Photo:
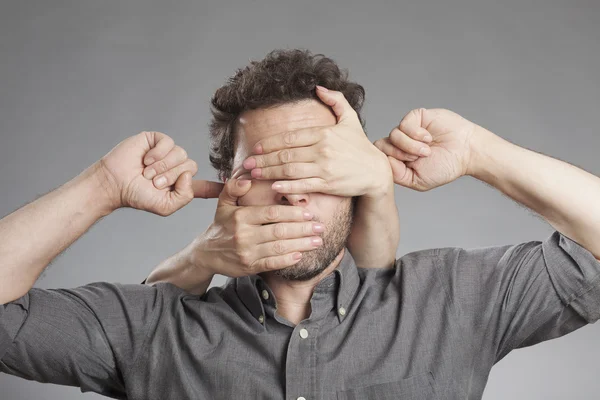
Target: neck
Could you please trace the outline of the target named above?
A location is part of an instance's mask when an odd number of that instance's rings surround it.
[[[333,272],[337,268],[343,257],[346,249],[342,249],[332,263],[327,266],[319,275],[307,281],[290,281],[276,275],[272,272],[265,272],[260,274],[272,291],[275,296],[277,303],[277,313],[287,319],[292,323],[296,324],[309,317],[311,310],[310,302],[314,289],[319,282]]]

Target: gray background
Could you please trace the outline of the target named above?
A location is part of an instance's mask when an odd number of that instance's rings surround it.
[[[447,107],[518,145],[564,160],[600,176],[598,123],[600,52],[599,3],[592,0],[535,3],[478,1],[465,2],[329,1],[296,2],[266,1],[86,1],[3,1],[0,16],[0,215],[4,215],[73,178],[125,138],[144,130],[159,130],[173,137],[199,165],[198,179],[216,179],[207,159],[208,99],[234,70],[278,47],[302,47],[331,56],[351,71],[351,77],[365,85],[367,130],[372,141],[386,135],[410,109],[418,107]],[[160,261],[181,249],[212,222],[216,200],[197,200],[168,218],[129,209],[120,210],[100,222],[52,263],[35,285],[44,288],[73,287],[96,281],[140,282]],[[494,189],[468,176],[424,194],[397,187],[396,195],[402,222],[399,256],[417,249],[449,246],[476,247],[545,239],[552,231],[551,225]],[[600,324],[587,326],[565,337],[513,352],[494,367],[483,399],[598,399],[600,391],[598,372]],[[58,399],[101,398],[94,394],[81,394],[78,388],[45,385],[4,375],[0,376],[0,399]],[[223,285],[225,277],[219,276],[212,285]]]

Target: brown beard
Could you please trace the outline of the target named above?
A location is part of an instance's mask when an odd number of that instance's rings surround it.
[[[324,233],[322,236],[323,244],[315,250],[304,252],[301,260],[296,264],[274,271],[274,275],[279,276],[285,280],[302,281],[307,281],[317,276],[325,270],[335,259],[345,246],[350,235],[353,219],[354,201],[348,202],[341,202],[338,206],[335,213],[330,222],[326,226]],[[325,223],[315,217],[315,221]]]

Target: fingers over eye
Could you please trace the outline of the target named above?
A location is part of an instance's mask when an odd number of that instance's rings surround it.
[[[316,152],[314,146],[310,146],[308,147],[303,147],[280,150],[265,154],[248,157],[243,163],[243,167],[249,170],[255,168],[259,168],[280,165],[288,163],[307,162],[315,161],[316,157]]]
[[[251,171],[251,176],[258,179],[270,180],[277,179],[297,179],[313,177],[318,177],[321,173],[321,169],[317,164],[311,163],[291,163],[282,165],[262,168],[256,168]]]
[[[283,149],[308,146],[312,145],[320,141],[323,136],[323,134],[320,127],[313,127],[285,132],[268,137],[256,143],[253,149],[255,154],[264,154]]]
[[[272,188],[276,191],[280,193],[306,193],[325,192],[329,190],[329,187],[324,179],[320,178],[307,178],[305,179],[293,180],[277,181],[272,184]]]

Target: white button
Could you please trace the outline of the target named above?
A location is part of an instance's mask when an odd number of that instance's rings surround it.
[[[296,399],[298,400],[307,400],[303,397],[301,396]]]
[[[302,338],[304,339],[308,337],[308,331],[304,328],[302,328],[299,333]]]
[[[265,322],[264,321],[264,317],[265,316],[261,315],[258,317],[258,321],[261,323]]]
[[[269,294],[267,290],[262,290],[262,296],[266,301],[269,297]]]
[[[346,313],[346,311],[344,307],[340,307],[338,310],[339,314],[342,316],[344,316]]]

